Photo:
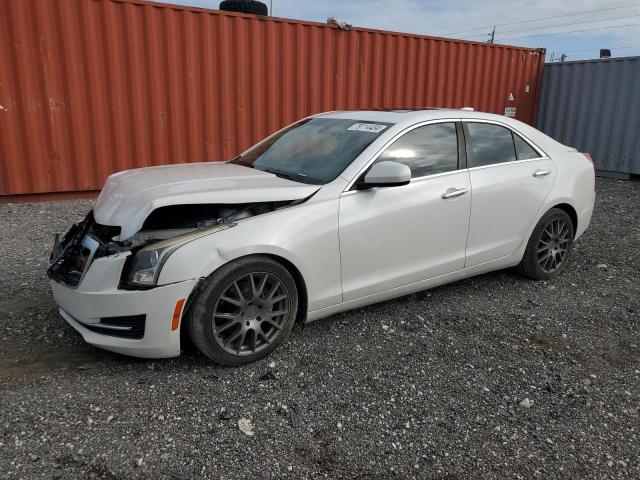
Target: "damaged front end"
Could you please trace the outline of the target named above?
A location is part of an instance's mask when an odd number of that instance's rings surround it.
[[[60,241],[59,235],[55,235],[54,246],[50,258],[50,264],[47,270],[47,274],[49,278],[69,287],[76,288],[82,280],[93,258],[106,255],[106,245],[105,240],[118,235],[120,231],[120,227],[113,227],[98,225],[95,221],[91,210],[83,221],[73,225]]]
[[[147,289],[156,286],[161,269],[168,258],[177,248],[196,239],[234,226],[241,220],[273,211],[300,202],[296,201],[264,202],[227,205],[174,205],[157,208],[147,217],[141,229],[129,238],[121,239],[121,227],[97,224],[91,210],[84,220],[74,225],[61,239],[56,235],[54,246],[50,259],[50,265],[47,271],[49,278],[70,288],[77,288],[94,260],[99,258],[122,253],[127,254],[119,285],[119,289]]]

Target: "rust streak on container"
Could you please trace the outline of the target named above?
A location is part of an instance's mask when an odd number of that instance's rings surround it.
[[[501,114],[506,106],[516,106],[518,118],[535,126],[544,56],[541,50],[358,28],[346,32],[326,24],[240,14],[134,0],[59,0],[52,2],[6,0],[0,1],[0,126],[0,201],[52,198],[99,190],[109,174],[123,169],[182,162],[226,160],[267,135],[306,115],[337,109],[452,107],[468,106]],[[515,102],[507,102],[511,90],[516,97]]]

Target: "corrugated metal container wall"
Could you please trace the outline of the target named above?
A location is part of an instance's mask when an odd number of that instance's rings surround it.
[[[230,158],[263,137],[290,122],[310,114],[335,109],[420,107],[425,106],[470,107],[502,114],[506,106],[517,107],[517,117],[532,124],[535,120],[544,55],[537,50],[361,29],[346,31],[322,24],[124,0],[73,0],[43,1],[3,0],[0,8],[0,196],[46,192],[75,192],[100,188],[109,173],[134,167]],[[512,91],[516,101],[507,100]]]
[[[640,56],[608,59],[545,64],[538,128],[555,139],[562,143],[590,153],[598,170],[636,174],[640,174]]]

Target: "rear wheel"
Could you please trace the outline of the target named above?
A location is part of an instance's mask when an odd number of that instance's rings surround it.
[[[287,339],[295,321],[298,303],[298,296],[295,282],[287,270],[279,263],[267,257],[253,256],[237,260],[222,267],[208,278],[204,288],[195,301],[188,324],[190,338],[200,351],[213,360],[224,365],[235,366],[253,362],[268,355]]]
[[[519,266],[520,271],[525,275],[535,280],[548,280],[559,274],[564,268],[570,256],[574,235],[574,229],[570,216],[564,211],[554,207],[546,213],[540,220],[533,231],[528,243],[522,260]]]

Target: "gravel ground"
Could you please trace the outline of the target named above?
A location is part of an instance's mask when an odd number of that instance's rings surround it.
[[[3,262],[0,266],[0,474],[3,478],[128,479],[356,478],[360,479],[457,478],[640,478],[640,184],[599,179],[597,205],[592,225],[577,245],[569,268],[551,283],[528,281],[511,271],[498,272],[339,315],[296,329],[287,344],[264,361],[236,369],[217,367],[195,352],[164,361],[140,361],[90,348],[57,314],[44,273],[53,232],[62,232],[89,209],[92,202],[82,201],[0,206]],[[245,435],[237,425],[242,418],[252,422],[254,435]]]

